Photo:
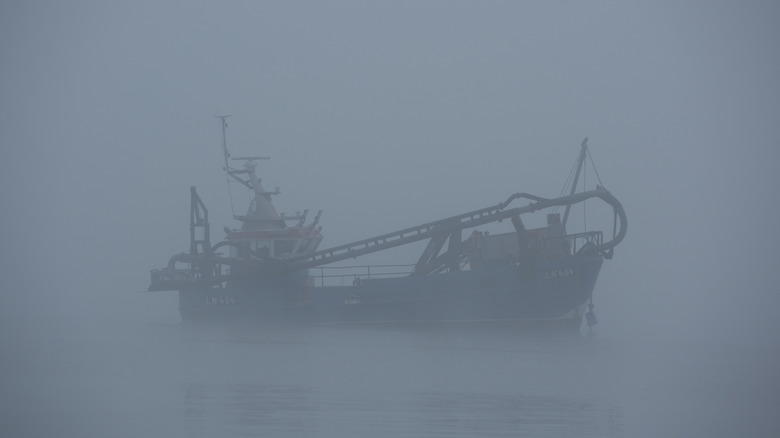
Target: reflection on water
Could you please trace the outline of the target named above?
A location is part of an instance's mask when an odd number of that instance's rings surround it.
[[[595,338],[536,336],[510,329],[364,328],[319,328],[161,325],[81,320],[34,326],[25,331],[0,331],[0,436],[225,437],[256,436],[293,437],[409,437],[538,436],[543,437],[666,436],[773,436],[780,425],[780,382],[773,377],[780,366],[780,350],[776,347],[730,346],[665,342],[643,343]]]
[[[392,328],[300,329],[270,327],[192,327],[182,329],[181,338],[189,345],[188,355],[212,355],[182,375],[180,387],[183,429],[186,436],[230,436],[253,435],[286,436],[586,436],[622,436],[623,409],[603,392],[589,394],[582,378],[603,376],[602,361],[586,339],[557,336],[542,338],[511,330],[425,329]]]
[[[559,396],[534,396],[447,392],[417,392],[409,394],[399,394],[392,391],[368,394],[354,394],[336,393],[289,385],[228,384],[216,385],[194,383],[183,386],[184,423],[187,434],[193,436],[211,436],[228,433],[239,435],[267,434],[273,436],[309,436],[335,434],[385,436],[537,436],[549,437],[578,436],[622,436],[623,419],[620,407]]]

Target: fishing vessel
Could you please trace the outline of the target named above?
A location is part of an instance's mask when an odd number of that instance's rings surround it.
[[[231,157],[225,140],[226,116],[219,116],[222,124],[222,150],[227,178],[249,189],[253,197],[245,215],[233,215],[241,227],[224,229],[224,239],[212,245],[208,210],[194,187],[190,187],[190,251],[172,256],[165,267],[151,271],[150,291],[178,291],[179,309],[183,321],[240,319],[311,324],[510,323],[559,326],[579,330],[584,317],[589,327],[596,323],[592,300],[593,291],[604,260],[613,258],[615,246],[624,239],[628,223],[621,203],[600,184],[591,190],[577,192],[578,181],[589,154],[587,138],[583,141],[567,187],[560,197],[547,198],[525,193],[514,193],[502,203],[320,250],[323,237],[319,211],[309,223],[307,209],[300,214],[279,213],[271,200],[280,190],[265,191],[256,166],[268,156]],[[603,229],[568,234],[566,230],[572,206],[591,200],[605,202],[613,211],[611,237],[605,240]],[[343,265],[344,261],[422,241],[428,241],[416,262],[405,265]],[[545,226],[528,228],[523,217],[534,213],[543,215],[547,210]],[[477,229],[501,222],[509,229],[496,233]],[[244,164],[233,168],[232,161]]]

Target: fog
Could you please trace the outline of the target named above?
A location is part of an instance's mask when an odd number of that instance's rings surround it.
[[[4,3],[0,8],[0,111],[2,225],[1,342],[0,435],[29,436],[57,431],[27,424],[33,416],[47,416],[70,432],[87,436],[131,434],[205,436],[261,433],[279,435],[433,435],[488,435],[474,426],[494,414],[479,401],[503,407],[530,403],[537,411],[598,425],[586,435],[681,436],[778,431],[777,366],[780,362],[777,229],[780,110],[779,7],[773,2],[467,2],[130,2],[122,4],[77,1]],[[175,293],[144,294],[151,269],[162,267],[171,255],[188,249],[189,186],[195,186],[208,207],[216,241],[223,226],[234,226],[221,160],[219,114],[229,114],[228,143],[234,155],[269,155],[258,167],[265,185],[283,190],[274,200],[279,211],[322,210],[323,248],[499,203],[516,191],[556,197],[585,136],[604,185],[623,202],[630,224],[628,235],[602,270],[593,296],[599,321],[593,338],[574,343],[516,339],[505,333],[324,332],[263,333],[188,331],[180,327]],[[346,430],[324,420],[286,429],[300,410],[279,410],[280,399],[304,410],[333,402],[347,410],[377,405]],[[204,424],[180,421],[178,411],[223,412],[208,401],[234,402],[268,414],[252,423],[202,416]],[[578,386],[582,368],[547,366],[563,360],[600,370],[568,400],[560,388]],[[438,428],[437,418],[476,412],[473,422],[449,429]],[[373,375],[345,357],[355,357],[390,376],[416,375],[400,384]],[[273,371],[257,379],[246,362],[269,355]],[[512,393],[501,378],[531,375],[536,383]],[[125,429],[131,418],[154,417],[161,428]],[[374,429],[384,407],[400,426]],[[516,424],[497,422],[494,435],[511,434]],[[236,210],[243,211],[248,197],[234,187]],[[416,253],[400,251],[398,263],[414,263]],[[230,370],[237,379],[211,378],[221,370]],[[148,391],[175,381],[176,391]],[[297,381],[295,373],[323,376]],[[617,385],[598,393],[598,384]],[[551,427],[540,434],[559,436]]]

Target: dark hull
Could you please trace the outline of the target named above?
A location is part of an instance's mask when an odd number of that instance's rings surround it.
[[[535,263],[533,272],[523,272],[514,264],[450,273],[377,280],[365,280],[346,286],[303,287],[300,274],[296,277],[269,277],[250,286],[183,290],[179,292],[180,312],[184,321],[224,319],[232,320],[245,319],[262,322],[286,322],[320,324],[368,324],[399,323],[433,324],[446,323],[531,323],[579,326],[584,305],[589,301],[603,261],[602,255],[564,257]]]

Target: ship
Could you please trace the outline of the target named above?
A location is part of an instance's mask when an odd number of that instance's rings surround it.
[[[321,209],[309,223],[307,210],[294,214],[279,213],[271,200],[281,190],[265,191],[257,169],[259,161],[270,159],[262,156],[231,157],[226,140],[226,116],[218,116],[221,121],[224,168],[228,181],[246,188],[252,197],[245,215],[233,215],[240,228],[224,227],[225,238],[212,245],[208,209],[194,186],[190,188],[190,251],[173,255],[164,268],[152,270],[148,292],[177,291],[181,322],[242,320],[299,324],[512,324],[560,327],[579,331],[584,318],[589,328],[596,324],[592,294],[604,260],[612,259],[615,248],[627,233],[627,216],[620,202],[600,183],[592,190],[577,191],[579,178],[590,154],[585,137],[565,188],[558,197],[548,198],[520,192],[509,195],[502,203],[320,250],[322,240]],[[572,206],[598,200],[613,209],[611,237],[605,239],[605,229],[568,234],[566,230]],[[415,263],[389,265],[347,265],[343,262],[417,242],[427,242]],[[523,218],[535,212],[545,226],[529,228]],[[496,233],[477,229],[490,226],[508,227]]]

